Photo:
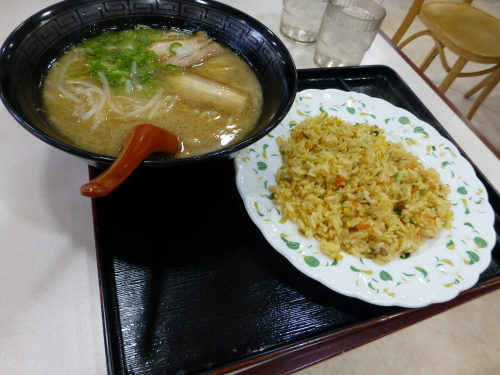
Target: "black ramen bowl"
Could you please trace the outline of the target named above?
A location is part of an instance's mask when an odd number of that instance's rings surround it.
[[[42,110],[42,83],[48,67],[70,46],[109,29],[132,29],[139,25],[145,25],[155,28],[173,28],[192,31],[204,30],[214,40],[230,47],[244,58],[251,65],[261,81],[264,98],[263,112],[255,128],[240,142],[218,151],[195,157],[163,160],[145,160],[142,166],[165,166],[230,155],[260,139],[280,123],[292,104],[297,90],[297,75],[293,59],[279,38],[265,26],[248,15],[229,6],[210,0],[132,0],[126,1],[106,0],[67,0],[55,4],[37,13],[25,21],[7,38],[0,51],[0,96],[6,107],[17,121],[32,134],[52,146],[81,158],[95,166],[106,166],[113,162],[115,158],[82,150],[66,140],[55,131]]]

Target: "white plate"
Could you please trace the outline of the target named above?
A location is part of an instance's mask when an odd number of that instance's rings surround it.
[[[461,156],[455,146],[429,125],[421,121],[407,111],[396,107],[385,101],[357,93],[331,89],[327,90],[306,90],[298,93],[290,112],[279,126],[260,141],[237,153],[235,161],[237,171],[236,184],[250,216],[272,246],[284,256],[299,270],[337,292],[378,305],[388,306],[421,307],[431,303],[448,301],[462,291],[471,287],[477,282],[479,275],[491,262],[491,252],[496,240],[496,234],[493,227],[494,213],[489,203],[486,191],[469,162]],[[322,253],[316,240],[303,237],[298,233],[297,226],[290,221],[282,222],[280,206],[274,204],[268,187],[275,184],[275,173],[283,162],[275,139],[279,136],[288,134],[290,129],[306,117],[319,115],[322,111],[353,123],[367,123],[384,128],[387,139],[394,142],[402,142],[406,149],[417,155],[426,167],[433,167],[439,172],[444,183],[450,185],[454,214],[453,229],[443,230],[433,239],[427,239],[425,245],[406,259],[398,258],[385,265],[379,265],[368,259],[362,259],[343,253],[344,259],[337,262]]]

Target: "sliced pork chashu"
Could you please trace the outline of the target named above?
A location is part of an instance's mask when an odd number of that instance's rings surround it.
[[[216,109],[230,110],[236,115],[243,111],[247,98],[246,94],[232,87],[226,85],[222,83],[193,73],[174,75],[170,77],[170,82],[181,97],[186,96],[192,100],[207,104],[208,103]]]
[[[200,63],[209,58],[217,55],[222,52],[222,47],[207,36],[204,31],[199,31],[191,38],[184,39],[159,41],[149,44],[146,48],[155,52],[160,57],[160,63],[164,65],[171,64],[182,67],[189,67]]]

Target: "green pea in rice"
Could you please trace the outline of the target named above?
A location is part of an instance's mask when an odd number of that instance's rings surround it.
[[[450,228],[453,217],[451,202],[447,199],[450,189],[441,180],[436,170],[425,168],[416,156],[405,150],[402,144],[387,142],[383,129],[365,124],[352,125],[337,118],[320,115],[315,117],[309,117],[292,129],[289,138],[279,137],[277,141],[283,158],[283,165],[277,173],[276,185],[269,188],[274,194],[274,201],[282,207],[283,215],[298,225],[301,233],[307,237],[315,237],[320,243],[321,250],[334,259],[342,259],[341,251],[359,257],[370,258],[379,263],[386,263],[398,256],[414,252],[424,243],[424,237],[432,238],[443,228]]]

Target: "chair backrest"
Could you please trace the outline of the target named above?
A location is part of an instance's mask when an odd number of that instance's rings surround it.
[[[412,23],[419,12],[425,0],[414,0],[412,5],[402,23],[392,38],[392,41],[396,44],[398,44],[409,28]],[[463,3],[470,4],[474,1],[472,0],[462,0]]]

